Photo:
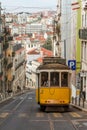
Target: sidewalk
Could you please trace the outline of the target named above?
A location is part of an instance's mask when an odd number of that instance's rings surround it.
[[[4,97],[0,98],[0,103],[4,102],[12,98],[17,95],[19,95],[25,93],[29,91],[29,89],[25,89],[27,90],[24,90],[14,94],[11,94],[7,95],[7,97],[2,98]]]
[[[81,110],[87,112],[87,101],[85,101],[82,99],[78,98],[74,98],[71,103],[72,106]]]

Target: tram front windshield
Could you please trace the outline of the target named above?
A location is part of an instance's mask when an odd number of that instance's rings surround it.
[[[59,86],[59,73],[57,72],[51,72],[50,75],[50,86]]]
[[[68,87],[68,73],[66,72],[61,72],[61,74],[58,72],[49,72],[51,73],[45,72],[41,72],[41,78],[40,79],[42,88],[43,87]],[[61,77],[62,78],[59,77],[60,75]],[[58,80],[61,79],[60,81]]]
[[[50,76],[48,73],[49,72],[42,72],[41,75],[41,86],[45,86],[46,87],[51,86],[49,87],[54,86],[59,86],[59,72],[50,72]]]

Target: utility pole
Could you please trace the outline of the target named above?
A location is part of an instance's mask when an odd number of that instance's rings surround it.
[[[60,46],[61,38],[61,4],[62,0],[58,0],[57,9],[57,15],[55,16],[54,23],[54,27],[55,25],[54,30],[55,32],[54,33],[55,37],[53,41],[54,43],[54,56],[61,57],[61,44]]]

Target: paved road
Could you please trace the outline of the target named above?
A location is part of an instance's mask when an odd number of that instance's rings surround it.
[[[87,113],[79,110],[75,108],[71,107],[68,112],[54,112],[56,111],[50,112],[45,112],[41,111],[38,105],[35,100],[35,92],[33,91],[29,92],[26,92],[28,93],[18,96],[16,96],[8,101],[2,104],[0,104],[0,130],[66,130],[87,130]]]

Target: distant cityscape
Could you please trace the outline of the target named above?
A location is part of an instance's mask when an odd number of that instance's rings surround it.
[[[46,45],[49,46],[47,42],[50,40],[52,44],[53,36],[53,22],[55,14],[55,11],[47,11],[32,13],[22,12],[15,14],[11,13],[7,13],[3,14],[2,13],[0,9],[1,18],[0,27],[0,43],[1,41],[0,48],[0,61],[1,59],[0,66],[0,92],[1,96],[3,99],[9,96],[9,94],[14,94],[25,89],[31,88],[35,88],[36,82],[35,76],[36,70],[36,68],[41,64],[43,56],[53,56],[52,45],[47,50],[46,46],[44,49],[44,45]]]

